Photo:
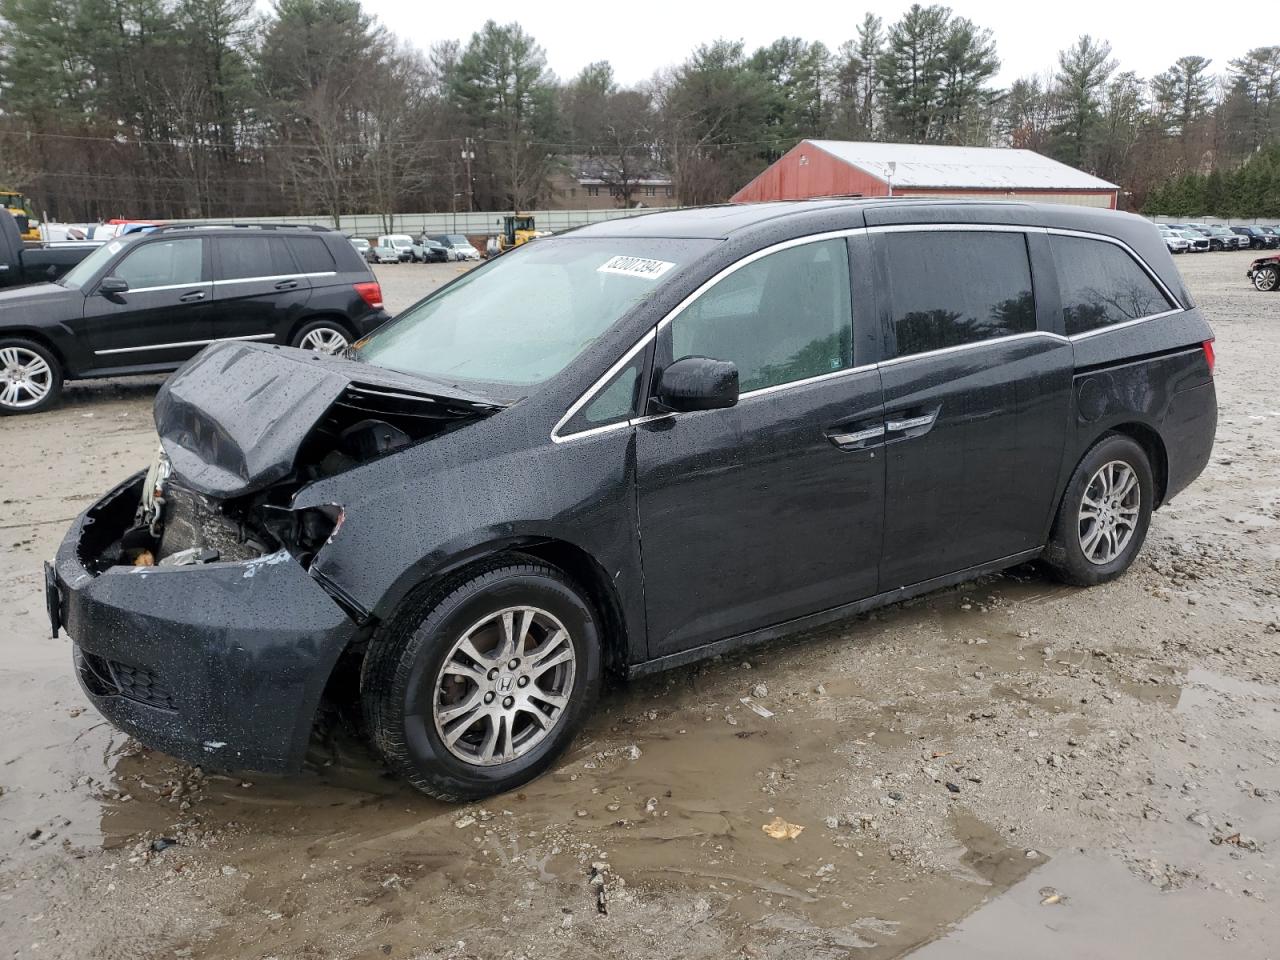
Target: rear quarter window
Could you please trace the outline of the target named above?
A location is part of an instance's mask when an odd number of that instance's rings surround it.
[[[1066,333],[1074,335],[1166,312],[1175,307],[1152,278],[1124,248],[1106,241],[1087,238],[1051,235],[1050,240],[1058,279]]]
[[[335,272],[337,268],[334,258],[324,240],[320,237],[304,236],[300,237],[287,237],[286,242],[300,273],[328,273]]]

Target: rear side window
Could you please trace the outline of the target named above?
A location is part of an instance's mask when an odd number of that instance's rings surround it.
[[[1021,232],[924,231],[920,232],[891,232],[883,235],[889,276],[893,339],[897,345],[888,344],[888,356],[905,356],[1034,331],[1037,323],[1026,239]]]
[[[852,320],[847,247],[841,238],[804,244],[776,252],[742,267],[718,282],[672,321],[672,357],[701,356],[734,362],[738,367],[740,389],[745,392],[822,375],[852,366]]]
[[[327,273],[336,271],[336,264],[327,246],[320,237],[286,237],[286,242],[297,264],[298,270],[303,273]]]
[[[1173,306],[1147,273],[1124,249],[1112,243],[1086,238],[1051,235],[1050,239],[1057,272],[1067,335],[1077,334],[1169,311]]]
[[[218,255],[218,278],[222,280],[237,280],[288,275],[298,272],[289,256],[282,238],[269,236],[235,236],[218,238],[214,241]]]

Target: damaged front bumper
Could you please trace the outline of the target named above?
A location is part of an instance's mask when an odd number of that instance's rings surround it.
[[[64,628],[72,638],[76,672],[85,693],[108,720],[149,746],[189,762],[215,768],[286,772],[301,766],[322,691],[341,653],[360,631],[351,618],[287,551],[281,550],[253,560],[186,566],[114,566],[95,574],[93,564],[133,521],[145,479],[140,473],[115,488],[76,519],[46,573],[46,592],[53,631]]]

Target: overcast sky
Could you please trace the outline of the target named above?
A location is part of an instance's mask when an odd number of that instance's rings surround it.
[[[910,4],[869,2],[850,4],[825,0],[719,3],[694,0],[646,0],[624,3],[553,0],[490,0],[481,4],[446,0],[362,0],[364,7],[398,35],[424,50],[441,39],[466,39],[490,17],[501,23],[518,20],[546,50],[549,65],[563,80],[573,77],[587,62],[609,59],[619,80],[628,85],[649,78],[656,69],[682,62],[696,45],[719,38],[744,40],[749,50],[788,34],[821,41],[834,50],[853,33],[868,9],[883,18],[887,28]],[[1227,61],[1254,46],[1280,42],[1280,22],[1273,19],[1259,36],[1260,12],[1277,1],[1267,0],[1260,6],[1211,0],[1193,3],[1182,0],[1068,0],[1051,4],[1032,0],[958,0],[951,9],[993,30],[1003,67],[996,81],[1003,86],[1020,76],[1043,73],[1056,65],[1056,52],[1084,32],[1109,39],[1122,66],[1146,78],[1165,69],[1180,55],[1197,54],[1212,58],[1214,72],[1226,71]]]

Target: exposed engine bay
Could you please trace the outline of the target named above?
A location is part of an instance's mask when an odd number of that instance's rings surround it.
[[[146,475],[133,524],[90,563],[98,572],[114,565],[168,566],[247,561],[285,549],[307,568],[315,554],[340,528],[344,514],[340,504],[292,510],[293,496],[308,483],[340,473],[491,415],[503,407],[464,396],[436,395],[401,385],[405,377],[386,370],[388,385],[350,381],[332,367],[371,369],[332,357],[325,367],[310,361],[315,354],[237,343],[213,347],[164,385],[155,405],[161,445]],[[236,374],[241,383],[229,389],[228,374]]]

